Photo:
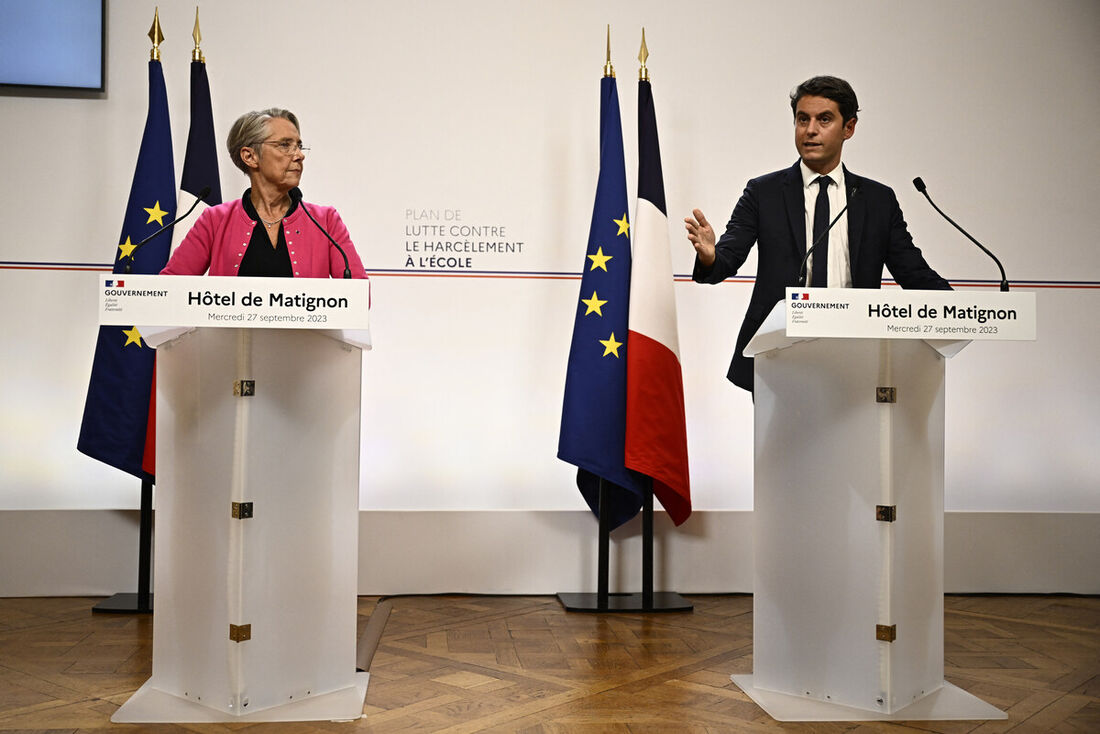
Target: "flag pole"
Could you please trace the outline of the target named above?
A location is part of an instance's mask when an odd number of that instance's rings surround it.
[[[201,42],[202,38],[199,21],[199,9],[196,5],[195,22],[192,35],[195,45],[192,54],[192,62],[205,63],[205,57],[201,49]]]
[[[152,562],[152,535],[153,513],[152,506],[153,482],[143,479],[141,487],[141,497],[139,526],[138,593],[117,593],[93,606],[92,611],[96,613],[129,613],[148,614],[153,612],[153,603],[150,588]]]
[[[607,610],[609,603],[609,553],[611,524],[610,519],[610,514],[607,510],[610,499],[610,490],[605,479],[599,478],[599,505],[600,509],[599,518],[598,541],[597,594],[596,605],[599,610]]]
[[[648,477],[645,483],[643,506],[642,557],[642,588],[641,603],[644,610],[654,610],[653,571],[653,497],[652,480]]]
[[[653,580],[653,559],[654,537],[653,523],[654,511],[652,480],[646,476],[642,513],[642,593],[609,593],[609,566],[610,522],[607,513],[602,511],[610,491],[607,481],[600,479],[600,503],[596,593],[578,593],[560,592],[556,595],[566,612],[610,613],[619,612],[654,613],[693,612],[693,604],[676,592],[655,592]]]
[[[653,487],[652,478],[646,477],[643,500],[642,561],[642,607],[652,609],[654,605],[653,578]],[[649,83],[648,69],[646,64],[649,54],[645,38],[645,30],[643,26],[641,44],[638,56],[639,64],[639,83]]]
[[[609,553],[611,524],[609,511],[610,489],[606,480],[600,476],[599,483],[599,528],[598,543],[597,592],[596,603],[597,609],[607,611],[609,603]],[[614,78],[615,74],[611,59],[610,32],[610,24],[608,24],[606,34],[606,58],[603,73],[604,77]]]
[[[165,40],[159,22],[159,6],[155,11],[153,23],[148,34],[153,45],[150,54],[150,61],[161,61],[160,45]]]

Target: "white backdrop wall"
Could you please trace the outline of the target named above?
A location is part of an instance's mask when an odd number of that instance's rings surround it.
[[[676,274],[690,274],[693,254],[677,222],[696,205],[723,224],[748,178],[795,161],[787,91],[807,76],[826,72],[850,79],[861,99],[860,123],[844,154],[848,168],[893,185],[916,239],[939,272],[955,282],[993,279],[996,267],[930,210],[908,182],[922,175],[938,203],[1000,255],[1012,279],[1039,290],[1039,341],[974,344],[949,364],[946,506],[953,511],[1100,513],[1098,338],[1100,259],[1093,212],[1100,197],[1100,93],[1100,5],[1092,0],[855,1],[832,4],[824,17],[820,3],[506,1],[300,2],[243,0],[201,5],[202,27],[218,137],[242,111],[279,104],[298,112],[310,152],[302,185],[308,199],[339,208],[372,275],[375,351],[366,357],[361,505],[366,510],[575,510],[583,508],[569,467],[555,458],[565,363],[596,178],[599,80],[604,59],[605,24],[611,23],[630,181],[636,172],[636,52],[645,25],[660,129]],[[0,99],[6,175],[0,178],[0,406],[0,510],[134,508],[139,482],[75,452],[95,336],[93,280],[113,255],[144,121],[151,2],[110,1],[107,93],[87,99],[10,93]],[[752,507],[751,400],[723,378],[752,283],[736,282],[710,287],[677,282],[694,504],[700,510],[748,510]],[[188,69],[194,3],[160,3],[178,176],[188,125]],[[424,240],[508,242],[511,253],[474,255],[440,269]],[[224,196],[239,196],[247,183],[223,155],[221,173]]]

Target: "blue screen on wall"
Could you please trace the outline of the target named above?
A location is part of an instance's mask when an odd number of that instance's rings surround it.
[[[105,0],[0,0],[0,85],[70,88],[102,91],[104,87],[104,16]]]

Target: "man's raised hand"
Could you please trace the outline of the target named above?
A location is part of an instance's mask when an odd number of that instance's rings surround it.
[[[684,219],[689,241],[691,242],[696,252],[701,265],[708,268],[714,264],[716,258],[715,251],[715,235],[713,229],[700,209],[693,209],[693,216]]]

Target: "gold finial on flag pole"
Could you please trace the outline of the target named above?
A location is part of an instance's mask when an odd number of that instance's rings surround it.
[[[205,58],[200,47],[202,38],[199,23],[199,9],[196,5],[195,23],[192,35],[195,43],[195,46],[192,53],[192,61],[195,61],[205,63]]]
[[[642,31],[642,38],[640,50],[638,57],[640,63],[639,76],[639,81],[649,81],[648,70],[646,64],[649,54],[645,39],[645,29],[643,26]]]
[[[159,6],[155,10],[154,20],[148,35],[153,44],[150,57],[152,61],[160,61],[160,52],[159,45],[165,40],[159,23]]]
[[[615,73],[611,61],[610,36],[610,26],[608,23],[607,28],[607,37],[606,58],[606,62],[604,68],[604,77],[615,77]]]

